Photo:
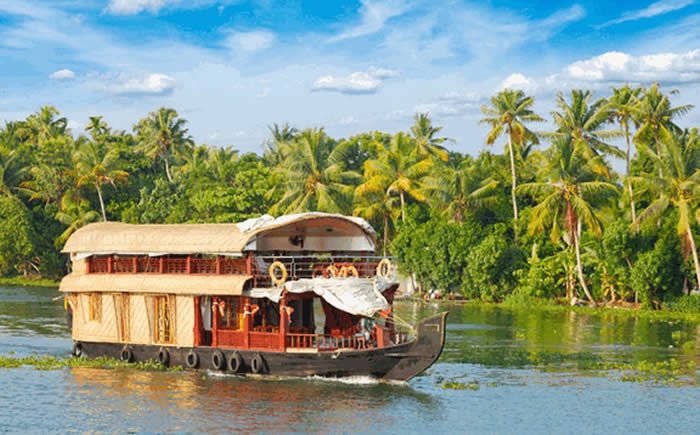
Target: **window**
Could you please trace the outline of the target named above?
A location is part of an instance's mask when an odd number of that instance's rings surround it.
[[[155,341],[158,343],[172,343],[173,337],[172,312],[171,301],[168,296],[155,296],[155,324],[156,328]]]
[[[99,293],[91,293],[89,296],[89,320],[94,321],[101,322],[102,306],[102,295]]]
[[[239,297],[223,297],[219,303],[221,307],[223,303],[223,308],[221,318],[221,327],[231,329],[241,329],[240,322],[241,324],[241,312],[242,314],[240,299]]]

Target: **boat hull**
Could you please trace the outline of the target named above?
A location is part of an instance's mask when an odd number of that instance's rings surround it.
[[[122,350],[129,348],[131,361],[158,360],[158,355],[161,349],[167,349],[169,366],[191,367],[186,358],[192,352],[196,353],[199,361],[193,368],[234,374],[227,363],[220,369],[215,368],[214,355],[217,351],[224,355],[224,361],[228,361],[235,351],[240,355],[243,363],[236,374],[251,374],[253,370],[253,359],[258,355],[264,362],[257,373],[263,375],[301,377],[315,376],[332,377],[367,376],[389,380],[406,381],[424,371],[438,359],[444,345],[446,312],[424,320],[416,325],[417,334],[415,340],[400,345],[364,350],[344,349],[328,352],[289,351],[285,352],[258,350],[243,350],[231,348],[199,347],[185,347],[95,342],[79,342],[81,354],[91,358],[103,356],[118,359],[122,358]]]

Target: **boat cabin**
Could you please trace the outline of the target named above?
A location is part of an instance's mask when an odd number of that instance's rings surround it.
[[[323,213],[306,213],[276,218],[265,216],[236,224],[135,225],[109,222],[90,224],[74,232],[62,251],[70,255],[73,271],[61,281],[60,288],[72,313],[72,335],[76,342],[113,343],[193,348],[202,346],[283,352],[327,352],[345,348],[358,349],[380,348],[405,342],[407,338],[389,319],[398,282],[389,259],[375,256],[376,233],[367,222],[359,218]]]

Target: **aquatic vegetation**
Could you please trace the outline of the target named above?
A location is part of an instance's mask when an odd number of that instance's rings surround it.
[[[464,390],[468,390],[467,389],[475,391],[479,389],[479,385],[478,382],[472,383],[462,383],[455,381],[449,381],[442,383],[440,387],[443,389]]]
[[[0,355],[0,368],[10,369],[11,368],[31,367],[37,370],[59,370],[64,368],[87,367],[111,369],[118,368],[131,368],[140,370],[155,371],[183,371],[182,367],[177,366],[173,367],[166,367],[154,360],[132,363],[122,361],[110,358],[102,357],[91,359],[83,357],[71,358],[55,357],[47,355],[33,355],[25,357],[15,357],[11,352],[8,356]]]

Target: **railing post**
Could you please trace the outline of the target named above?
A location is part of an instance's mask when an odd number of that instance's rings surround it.
[[[212,306],[211,304],[212,314],[211,320],[212,326],[212,346],[215,347],[218,345],[218,339],[217,341],[219,322],[219,311],[218,307],[219,299],[218,297],[212,297]]]
[[[280,351],[284,352],[286,349],[286,343],[287,327],[288,323],[287,318],[288,316],[286,308],[286,303],[284,299],[280,303],[280,316],[279,329],[280,341],[279,348],[280,346]]]
[[[159,259],[159,273],[161,273],[161,274],[165,272],[164,261],[164,256],[160,256]]]
[[[135,255],[132,257],[132,261],[133,273],[137,273],[139,272],[138,267],[138,257],[139,256]]]
[[[107,257],[107,273],[113,273],[113,261],[114,259],[112,255],[111,255]]]
[[[249,251],[247,256],[246,263],[246,274],[248,275],[252,275],[252,253],[250,252]]]
[[[216,257],[216,274],[219,275],[221,274],[221,257],[222,256],[218,255]]]
[[[187,259],[186,268],[186,272],[187,274],[191,274],[192,272],[192,256],[188,254]]]
[[[88,274],[93,273],[93,267],[92,269],[93,261],[93,257],[91,256],[86,258],[86,273]]]

